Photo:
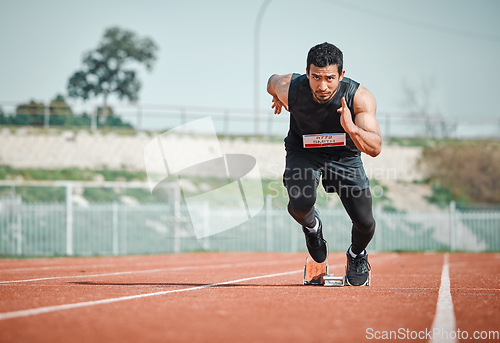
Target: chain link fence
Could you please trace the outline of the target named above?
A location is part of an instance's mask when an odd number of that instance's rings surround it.
[[[218,133],[222,135],[262,135],[284,137],[288,130],[289,121],[287,111],[277,117],[270,109],[262,109],[258,110],[239,108],[224,108],[197,106],[154,105],[133,104],[129,105],[120,104],[109,106],[109,110],[105,111],[100,105],[87,103],[76,103],[60,105],[47,105],[35,103],[22,105],[10,102],[2,102],[0,106],[0,126],[19,126],[21,122],[26,126],[37,126],[47,129],[51,127],[76,127],[93,131],[104,128],[132,128],[138,131],[164,131],[169,129],[206,116],[211,116]],[[487,138],[500,139],[500,119],[459,119],[438,114],[432,115],[428,113],[420,115],[414,113],[378,111],[377,116],[384,138],[399,137],[454,138],[462,139]]]
[[[81,256],[174,253],[200,251],[251,251],[290,252],[305,251],[304,239],[299,225],[290,217],[285,208],[272,206],[272,200],[268,198],[264,207],[257,216],[234,228],[208,237],[196,239],[187,207],[181,202],[172,202],[130,205],[115,203],[95,203],[84,206],[64,203],[48,204],[36,204],[22,203],[19,198],[0,200],[0,256]],[[439,212],[399,213],[375,209],[375,218],[377,222],[376,234],[369,247],[369,251],[500,251],[500,211],[459,211],[452,205],[449,210]],[[345,251],[350,243],[350,221],[343,208],[320,208],[325,236],[329,243],[330,251]],[[239,209],[209,209],[206,215],[217,219],[222,224],[226,221],[231,222]]]

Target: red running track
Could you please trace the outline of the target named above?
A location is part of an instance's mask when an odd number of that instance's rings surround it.
[[[194,253],[190,254],[100,258],[59,258],[20,260],[0,259],[0,342],[286,342],[427,342],[434,332],[434,339],[450,338],[455,342],[500,342],[500,254],[443,254],[439,253],[417,254],[371,254],[372,283],[370,287],[335,287],[302,286],[302,275],[306,254],[246,253]],[[344,274],[345,254],[336,253],[329,256],[330,271],[337,275]]]

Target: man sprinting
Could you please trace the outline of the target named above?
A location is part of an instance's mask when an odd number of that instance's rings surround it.
[[[280,114],[283,107],[290,112],[290,128],[285,140],[286,164],[283,180],[289,196],[288,210],[290,214],[302,227],[309,253],[316,262],[321,263],[326,260],[328,252],[327,245],[322,233],[322,225],[319,214],[315,207],[317,188],[320,181],[327,193],[337,193],[352,222],[351,244],[346,253],[347,259],[346,280],[348,284],[359,286],[368,284],[370,267],[366,248],[373,237],[375,229],[375,222],[372,211],[372,201],[368,178],[365,173],[360,155],[361,151],[375,158],[381,151],[381,133],[376,117],[376,102],[374,96],[360,84],[344,76],[342,52],[335,45],[324,43],[311,48],[307,57],[306,74],[273,75],[268,79],[267,91],[271,95],[275,114]]]

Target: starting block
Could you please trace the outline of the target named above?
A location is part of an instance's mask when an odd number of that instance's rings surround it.
[[[320,263],[315,262],[310,256],[308,256],[305,263],[304,270],[303,285],[318,285],[334,287],[341,287],[346,285],[345,276],[341,276],[341,277],[328,274],[328,267],[327,258],[324,262]]]
[[[324,286],[337,287],[341,287],[346,285],[345,278],[345,276],[340,276],[328,275],[328,274],[324,276]]]
[[[324,262],[320,263],[315,262],[310,256],[308,256],[305,263],[304,270],[303,285],[324,285],[324,278],[328,273],[328,267],[327,258]]]

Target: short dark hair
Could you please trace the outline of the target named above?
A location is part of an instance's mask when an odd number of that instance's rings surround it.
[[[311,63],[317,67],[326,67],[330,65],[337,65],[339,75],[343,69],[343,55],[342,51],[332,44],[325,42],[326,43],[319,44],[315,46],[310,49],[307,58],[307,64],[306,69],[308,74],[309,72]]]

